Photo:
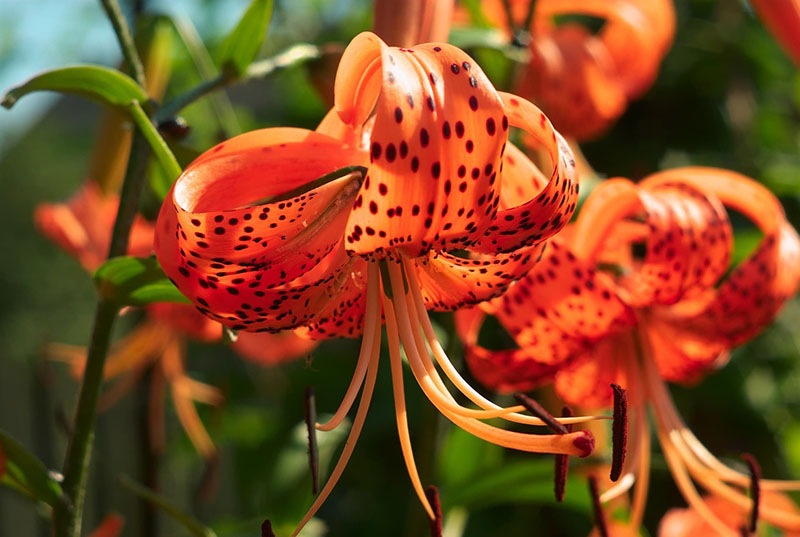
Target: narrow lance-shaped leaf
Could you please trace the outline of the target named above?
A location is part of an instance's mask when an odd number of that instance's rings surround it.
[[[52,477],[43,463],[21,445],[0,429],[0,448],[3,454],[5,470],[1,480],[21,492],[28,494],[35,499],[42,501],[52,506],[56,505],[62,501],[62,493],[60,484]]]
[[[111,258],[96,271],[93,278],[99,293],[105,299],[110,300],[120,305],[134,305],[139,306],[156,302],[189,302],[166,276],[155,258],[141,258],[130,256]]]
[[[239,77],[244,74],[248,66],[255,58],[265,38],[267,30],[272,14],[272,0],[253,0],[235,27],[222,44],[220,56],[220,67],[226,75]]]
[[[216,533],[210,528],[204,525],[190,515],[184,512],[160,495],[140,485],[128,477],[123,475],[119,479],[121,484],[140,498],[158,507],[177,521],[192,535],[196,537],[216,537]]]
[[[90,65],[80,65],[61,68],[44,72],[13,88],[7,92],[2,101],[2,107],[11,108],[20,97],[36,91],[53,91],[83,96],[107,105],[122,107],[128,107],[131,102],[135,101],[143,105],[147,103],[148,99],[146,92],[132,79],[119,71],[105,67]]]

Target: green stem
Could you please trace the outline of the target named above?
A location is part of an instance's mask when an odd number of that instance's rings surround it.
[[[80,537],[87,473],[91,454],[97,402],[105,361],[109,346],[112,327],[118,311],[117,306],[101,299],[98,303],[91,340],[87,352],[86,366],[81,386],[78,405],[75,416],[75,423],[64,466],[64,481],[62,485],[65,496],[72,504],[62,503],[55,508],[53,514],[54,537]]]
[[[124,58],[134,78],[140,86],[145,87],[145,72],[142,63],[135,46],[132,35],[118,4],[117,0],[100,0],[103,7],[114,29],[120,44]]]
[[[221,73],[214,78],[203,82],[183,94],[176,97],[160,108],[156,114],[155,118],[158,123],[172,118],[184,108],[199,98],[234,84],[263,78],[281,69],[320,57],[320,49],[314,45],[306,44],[297,44],[271,58],[252,63],[247,69],[243,76],[238,78]]]
[[[74,425],[63,468],[64,479],[63,489],[66,500],[55,507],[53,514],[54,537],[80,537],[87,478],[94,432],[98,398],[113,327],[118,311],[118,305],[100,298],[98,303],[76,410]],[[166,156],[159,154],[159,146],[153,135],[159,138],[148,118],[138,103],[133,103],[130,108],[133,118],[142,130],[134,138],[109,249],[109,257],[123,255],[127,250],[128,241],[142,187],[148,152],[147,141],[151,144],[160,160]],[[129,29],[116,0],[100,0],[118,36],[125,59],[138,83],[145,86],[144,70]]]

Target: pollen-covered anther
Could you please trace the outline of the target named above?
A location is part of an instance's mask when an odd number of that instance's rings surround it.
[[[442,513],[438,490],[435,486],[431,485],[425,489],[426,496],[434,511],[434,518],[430,519],[430,525],[431,537],[442,537]]]
[[[761,495],[761,486],[760,488],[761,472],[760,467],[755,457],[748,453],[745,453],[741,456],[748,466],[750,474],[750,495],[752,502],[752,506],[749,523],[749,532],[753,533],[757,533],[757,528],[759,516],[759,510]]]
[[[613,411],[612,434],[612,464],[610,474],[611,481],[617,481],[621,476],[627,451],[628,423],[628,408],[627,393],[625,389],[618,385],[612,383],[611,387],[613,391]]]
[[[569,455],[555,455],[554,488],[555,497],[557,502],[563,502],[565,494],[567,477],[569,469]],[[573,416],[573,411],[569,406],[565,406],[562,410],[562,417],[569,417]],[[573,424],[566,424],[566,428],[568,432],[573,432]]]

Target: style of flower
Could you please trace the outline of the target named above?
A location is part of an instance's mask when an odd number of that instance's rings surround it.
[[[783,302],[796,291],[800,274],[800,241],[774,196],[755,181],[730,171],[708,168],[681,168],[652,175],[636,185],[624,179],[607,180],[590,195],[571,229],[551,243],[542,261],[502,296],[480,310],[474,309],[456,314],[457,327],[467,347],[467,362],[474,375],[486,385],[501,391],[528,389],[553,379],[557,393],[569,403],[591,408],[609,404],[612,382],[627,388],[631,403],[633,448],[626,462],[621,481],[602,495],[605,502],[623,493],[638,481],[631,514],[634,528],[640,525],[647,488],[650,437],[646,420],[647,405],[653,410],[658,438],[674,478],[686,501],[705,521],[722,535],[736,535],[704,505],[691,479],[745,513],[753,503],[740,488],[747,488],[750,478],[715,459],[684,424],[669,395],[665,381],[682,382],[695,380],[727,361],[727,350],[753,337],[774,318]],[[732,240],[725,205],[750,218],[764,235],[758,249],[728,274]],[[476,344],[478,332],[486,312],[494,314],[520,347],[496,353]],[[767,505],[759,512],[762,519],[783,529],[800,530],[800,515]],[[800,483],[763,480],[760,487],[767,491],[797,489]]]
[[[531,35],[529,46],[531,58],[515,85],[516,92],[541,106],[558,130],[568,137],[591,139],[603,133],[625,110],[629,102],[641,96],[651,86],[657,75],[661,61],[671,46],[675,30],[676,18],[671,0],[510,0],[510,10],[515,26],[531,25],[523,29]],[[483,2],[484,11],[488,18],[500,26],[508,27],[508,15],[500,0]],[[602,28],[596,33],[580,23],[573,21],[557,23],[556,18],[582,16],[602,19]],[[534,9],[532,18],[527,15],[529,9]]]
[[[221,403],[222,397],[217,389],[190,378],[185,371],[185,354],[187,338],[210,343],[220,339],[222,327],[186,304],[156,303],[145,307],[146,316],[131,332],[113,345],[104,368],[104,380],[120,379],[100,400],[100,408],[108,408],[132,388],[149,368],[153,367],[150,415],[149,419],[155,449],[160,451],[163,441],[163,389],[165,383],[169,386],[175,410],[181,424],[198,452],[207,458],[214,455],[215,448],[197,413],[195,402],[214,405]],[[118,202],[117,196],[103,194],[94,182],[89,181],[65,204],[43,203],[36,208],[34,218],[40,231],[68,253],[78,259],[87,271],[94,271],[106,258]],[[247,334],[233,345],[238,353],[258,363],[269,365],[308,353],[317,343],[290,333],[281,338],[267,334]],[[132,228],[128,254],[140,256],[150,255],[153,245],[153,226],[141,217],[137,217]],[[55,343],[48,346],[47,352],[51,358],[69,363],[76,378],[82,378],[86,352],[83,347]]]
[[[461,50],[446,44],[433,43],[407,48],[388,47],[374,33],[362,33],[345,49],[335,82],[335,106],[315,132],[293,128],[270,128],[243,134],[216,146],[199,157],[179,177],[163,206],[157,223],[156,254],[166,273],[201,312],[235,330],[276,332],[298,328],[314,338],[362,336],[361,349],[350,386],[332,419],[316,428],[329,431],[341,423],[363,386],[361,398],[341,459],[295,533],[316,513],[341,475],[361,431],[375,385],[383,319],[386,323],[397,423],[403,455],[415,490],[430,517],[435,518],[415,468],[406,416],[400,348],[401,341],[415,378],[430,401],[456,425],[489,442],[525,451],[589,455],[594,441],[588,432],[543,436],[506,430],[478,420],[501,417],[519,423],[542,425],[542,420],[521,413],[523,406],[502,408],[480,396],[460,375],[437,342],[426,309],[452,310],[498,296],[513,281],[535,264],[544,241],[563,228],[574,210],[578,190],[570,150],[539,109],[517,96],[496,92],[478,65]],[[507,140],[509,126],[521,127],[540,142],[550,157],[553,172],[548,179]],[[430,354],[452,383],[480,409],[462,407],[448,390]],[[450,251],[473,253],[468,259]],[[589,418],[570,418],[572,424]]]

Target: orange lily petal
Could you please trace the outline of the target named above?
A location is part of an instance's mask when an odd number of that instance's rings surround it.
[[[43,203],[37,206],[34,213],[34,220],[37,227],[42,233],[69,254],[77,258],[86,270],[93,271],[104,261],[108,253],[112,229],[118,206],[118,196],[103,194],[95,182],[86,182],[68,202],[59,204]],[[128,251],[130,255],[145,256],[152,252],[153,236],[153,226],[137,215],[132,228]]]
[[[565,361],[586,349],[596,342],[635,323],[632,311],[617,296],[612,283],[606,275],[598,272],[590,265],[582,262],[566,248],[559,245],[557,241],[551,241],[544,257],[530,272],[496,301],[495,315],[508,332],[529,355],[538,361],[547,364],[555,364]]]
[[[612,399],[612,392],[610,385],[614,383],[624,387],[629,386],[624,366],[626,359],[635,358],[635,348],[630,334],[621,334],[603,340],[559,369],[555,375],[555,388],[560,397],[569,404],[592,408],[608,407]]]
[[[375,122],[371,135],[369,175],[362,187],[363,203],[357,202],[348,222],[346,237],[348,249],[362,255],[397,247],[411,256],[422,255],[431,249],[459,248],[471,242],[487,229],[496,209],[497,176],[501,153],[506,142],[508,124],[498,95],[478,65],[460,49],[446,44],[428,44],[409,49],[388,48],[375,34],[362,33],[353,40],[344,53],[336,81],[336,109],[344,122],[358,128],[371,111],[378,94]]]
[[[750,0],[750,3],[773,35],[797,66],[800,66],[800,0]]]
[[[713,528],[691,508],[676,508],[667,512],[660,522],[657,537],[694,537],[698,535],[710,535],[714,533]],[[724,499],[717,496],[707,496],[703,498],[705,504],[722,522],[736,532],[748,522],[748,514],[736,509],[734,505]],[[800,513],[800,510],[787,494],[762,489],[760,505],[789,512]],[[785,532],[786,537],[800,537],[800,532]]]
[[[238,336],[237,341],[231,346],[238,354],[255,363],[265,366],[272,366],[297,359],[310,354],[319,342],[302,336],[296,331],[289,331],[276,334],[241,332]]]
[[[464,346],[464,357],[472,375],[485,386],[498,393],[510,393],[518,391],[529,391],[552,380],[558,366],[547,365],[534,360],[523,349],[490,350],[478,345],[478,335],[486,314],[479,308],[461,309],[455,317],[456,330]]]
[[[119,514],[110,514],[105,517],[101,523],[88,537],[116,537],[121,534],[122,529],[124,525],[124,520]]]
[[[510,125],[521,128],[540,144],[549,155],[553,170],[550,179],[536,197],[532,197],[520,204],[499,211],[486,234],[474,248],[478,251],[495,253],[507,252],[543,241],[561,230],[568,222],[576,208],[578,193],[578,179],[571,151],[563,137],[555,131],[546,116],[536,107],[526,100],[510,94],[501,92],[500,94]],[[524,163],[508,171],[512,173],[523,173],[527,169],[531,181],[537,181],[540,174],[531,171],[532,165],[527,167]],[[517,188],[525,179],[513,176],[509,179],[511,188]],[[505,170],[501,169],[501,181],[505,181]],[[499,196],[494,203],[499,203]]]
[[[161,209],[156,251],[163,268],[183,293],[197,305],[201,312],[226,325],[239,328],[279,330],[299,326],[310,319],[309,306],[313,301],[321,309],[334,296],[337,274],[348,265],[348,259],[340,247],[342,230],[358,187],[352,174],[286,200],[249,207],[252,202],[289,191],[327,173],[362,160],[361,154],[324,135],[310,131],[280,128],[251,132],[232,139],[201,155],[179,178]],[[276,173],[274,180],[265,181],[262,176],[264,168]]]
[[[219,323],[214,322],[198,312],[191,306],[185,304],[171,303],[155,303],[147,306],[147,312],[150,317],[166,324],[178,331],[189,335],[196,340],[208,342],[218,341],[221,337],[222,329]]]

